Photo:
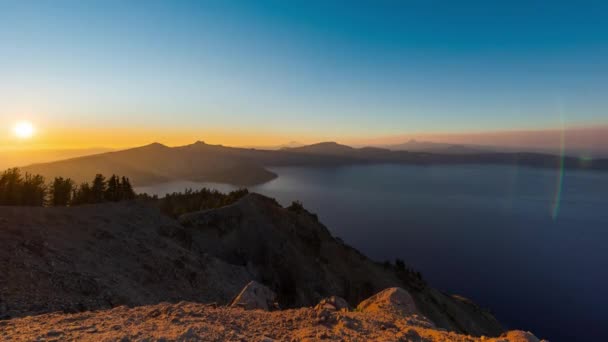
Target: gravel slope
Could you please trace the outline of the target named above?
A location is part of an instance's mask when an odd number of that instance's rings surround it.
[[[7,341],[209,341],[314,341],[322,340],[345,341],[389,341],[474,342],[478,341],[527,342],[539,341],[532,334],[516,331],[511,331],[498,338],[472,337],[436,329],[421,316],[399,316],[386,312],[359,312],[333,311],[305,308],[270,312],[259,310],[246,311],[241,309],[184,302],[174,304],[161,303],[157,305],[128,308],[124,306],[109,310],[74,314],[51,314],[0,321],[0,339]]]

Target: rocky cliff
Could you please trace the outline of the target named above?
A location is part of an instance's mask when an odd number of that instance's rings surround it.
[[[153,206],[142,203],[112,203],[71,208],[32,208],[0,207],[0,317],[11,318],[58,311],[70,313],[111,308],[122,305],[135,306],[184,301],[204,303],[228,304],[249,281],[254,280],[269,287],[276,295],[277,305],[282,308],[312,307],[325,297],[336,295],[344,298],[352,306],[386,288],[401,287],[410,293],[416,309],[437,328],[477,336],[496,336],[504,332],[499,323],[489,314],[467,300],[442,293],[429,286],[414,272],[376,263],[333,237],[314,215],[301,208],[282,209],[274,200],[255,194],[250,194],[231,206],[185,215],[177,221],[163,215]]]
[[[319,222],[316,216],[303,209],[286,210],[271,199],[255,194],[250,194],[234,205],[218,209],[184,215],[179,220],[192,238],[192,251],[201,255],[208,254],[234,265],[242,265],[256,279],[272,288],[278,295],[279,304],[284,307],[312,306],[326,296],[337,295],[344,298],[353,305],[381,290],[396,286],[403,287],[411,292],[420,310],[441,328],[478,335],[496,335],[502,332],[501,326],[491,315],[465,299],[444,294],[428,286],[416,273],[384,266],[371,260],[355,249],[334,238],[326,227]]]

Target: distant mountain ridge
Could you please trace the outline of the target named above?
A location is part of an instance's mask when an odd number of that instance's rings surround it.
[[[310,153],[315,154],[334,155],[338,155],[352,153],[355,149],[352,147],[346,145],[342,145],[335,142],[322,142],[315,144],[289,148],[284,148],[281,150],[289,152]]]
[[[404,143],[381,146],[391,150],[400,151],[420,152],[444,154],[470,154],[492,152],[499,152],[498,148],[494,148],[487,146],[479,146],[459,144],[443,143],[424,141],[419,141],[412,139]]]
[[[103,153],[113,151],[111,148],[97,147],[92,148],[74,149],[0,149],[0,169],[5,169],[11,167],[21,167],[37,163],[45,163],[60,160]]]
[[[40,174],[48,178],[62,175],[78,182],[88,181],[93,176],[98,173],[109,175],[114,173],[129,176],[136,185],[154,184],[174,180],[184,180],[218,182],[245,185],[257,184],[273,179],[276,175],[253,162],[232,153],[230,148],[213,145],[209,145],[199,141],[193,144],[177,147],[169,147],[159,143],[155,143],[140,147],[115,152],[111,152],[75,158],[55,162],[31,165],[22,169],[27,172]]]
[[[546,168],[586,169],[603,171],[608,170],[608,159],[585,159],[537,153],[472,152],[468,153],[439,153],[399,151],[376,147],[367,147],[357,148],[332,142],[325,142],[299,147],[283,148],[279,150],[265,150],[212,145],[198,141],[190,145],[171,147],[158,143],[121,151],[111,152],[34,165],[23,168],[25,172],[40,174],[48,178],[58,176],[69,177],[79,182],[91,180],[96,173],[109,174],[115,173],[128,176],[136,186],[150,185],[175,180],[225,183],[243,186],[255,185],[269,181],[278,176],[267,167],[294,166],[317,167],[328,167],[346,165],[389,163],[417,165],[458,164],[483,164],[516,165]]]
[[[456,143],[444,143],[428,141],[419,141],[415,139],[410,139],[409,141],[397,144],[379,145],[379,147],[397,151],[424,152],[438,154],[467,154],[490,153],[530,153],[553,154],[564,154],[567,156],[585,156],[594,157],[595,159],[608,158],[608,151],[597,144],[593,144],[585,147],[578,145],[570,146],[569,144],[565,144],[563,152],[561,146],[545,147],[523,147],[496,145],[462,144]]]

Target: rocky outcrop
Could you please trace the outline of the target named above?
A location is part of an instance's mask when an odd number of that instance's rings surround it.
[[[279,303],[283,307],[313,306],[326,296],[337,295],[354,304],[385,288],[399,284],[399,279],[390,272],[386,271],[354,249],[340,243],[332,237],[327,228],[317,221],[316,217],[304,211],[292,211],[284,209],[271,199],[255,194],[250,194],[233,205],[218,209],[184,215],[179,220],[193,238],[193,251],[210,255],[235,265],[242,265],[251,273],[255,280],[268,286],[277,293]]]
[[[462,297],[453,297],[442,293],[426,285],[416,274],[381,265],[371,260],[355,249],[334,238],[326,227],[318,221],[317,217],[303,209],[295,208],[288,210],[281,207],[273,200],[257,194],[249,194],[233,205],[222,208],[184,215],[179,220],[192,237],[194,253],[207,254],[235,265],[245,266],[254,279],[268,286],[277,293],[277,299],[281,307],[289,308],[315,305],[324,298],[334,295],[344,298],[350,305],[356,305],[363,300],[387,288],[400,287],[408,291],[420,312],[440,328],[476,335],[498,336],[504,331],[494,317]]]
[[[513,331],[510,331],[506,333],[501,337],[504,338],[504,341],[515,342],[541,342],[537,337],[532,334],[533,333],[522,331],[517,330]],[[544,341],[547,342],[549,341]]]
[[[414,300],[410,294],[405,290],[401,288],[391,288],[384,290],[377,294],[362,302],[358,305],[357,310],[364,312],[376,312],[380,311],[389,312],[399,315],[407,316],[412,315],[419,315],[421,314],[417,308]]]
[[[267,287],[255,281],[251,281],[237,296],[230,304],[231,307],[239,307],[248,310],[258,309],[267,311],[276,308],[276,294]]]
[[[322,299],[315,307],[315,310],[321,310],[340,311],[344,311],[342,310],[348,311],[352,309],[346,300],[340,297],[334,296]]]

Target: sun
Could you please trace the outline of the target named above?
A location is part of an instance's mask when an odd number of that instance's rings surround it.
[[[34,134],[35,133],[35,129],[31,122],[23,121],[22,122],[18,122],[13,128],[13,133],[14,131],[15,136],[21,139],[27,139],[31,138]]]

